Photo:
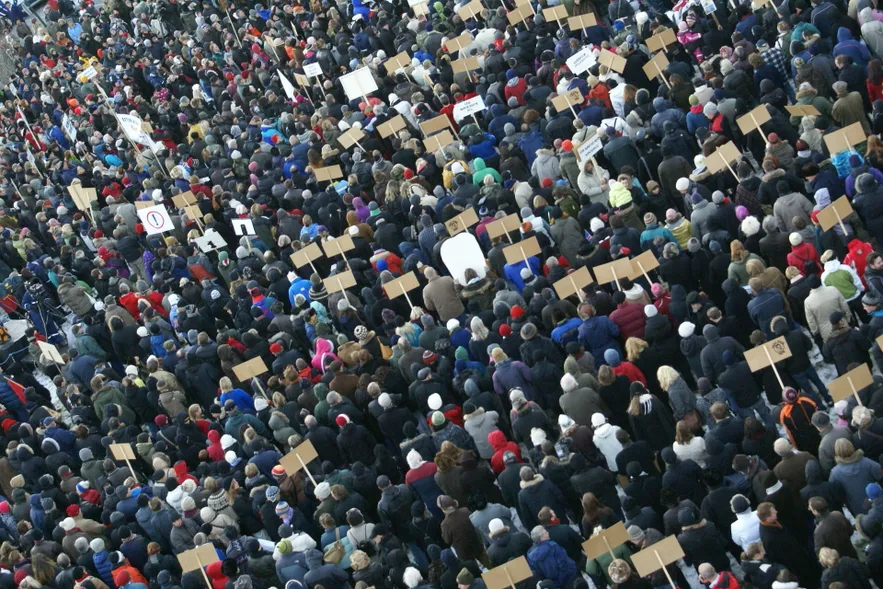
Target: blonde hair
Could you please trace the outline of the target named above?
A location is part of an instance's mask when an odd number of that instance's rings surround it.
[[[435,456],[434,461],[440,472],[447,472],[453,470],[459,463],[462,452],[459,448],[449,441],[444,441],[439,452]]]
[[[230,378],[225,376],[219,380],[219,387],[222,392],[229,392],[234,389],[233,384]]]
[[[625,344],[626,355],[629,362],[633,362],[637,360],[645,349],[649,347],[648,343],[642,339],[635,337],[629,337]]]
[[[839,552],[835,549],[827,547],[822,547],[819,552],[819,561],[825,568],[832,568],[838,565],[840,560]]]
[[[673,368],[663,364],[657,371],[657,377],[661,389],[668,391],[670,387],[681,375]]]
[[[840,438],[835,443],[835,460],[844,460],[851,459],[855,453],[855,448],[852,442],[848,439],[844,438]]]

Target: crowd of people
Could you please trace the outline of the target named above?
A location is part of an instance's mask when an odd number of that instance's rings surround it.
[[[487,572],[524,556],[532,576],[515,580],[516,588],[864,589],[883,586],[882,378],[843,398],[828,386],[834,375],[883,367],[883,141],[883,14],[872,0],[775,0],[768,2],[560,1],[481,3],[371,0],[288,2],[50,0],[39,16],[10,1],[0,5],[7,55],[15,64],[0,107],[0,308],[29,321],[26,346],[4,356],[0,389],[0,589],[483,589]],[[631,556],[675,536],[685,556],[642,577]],[[647,253],[659,264],[600,284],[601,266]],[[746,352],[779,338],[791,355],[771,366],[748,366]],[[622,523],[629,539],[587,559],[583,543]],[[668,65],[654,77],[649,46],[664,52]],[[836,224],[820,213],[845,196]],[[569,280],[584,267],[599,281]],[[505,250],[532,241],[539,253]],[[470,210],[476,221],[447,224]],[[575,89],[579,100],[554,100]]]

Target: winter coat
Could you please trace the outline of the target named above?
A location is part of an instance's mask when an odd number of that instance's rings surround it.
[[[616,439],[616,433],[621,428],[607,423],[595,429],[593,437],[593,442],[598,449],[604,456],[607,462],[608,468],[615,473],[617,469],[616,461],[616,457],[622,449],[622,444]]]
[[[530,529],[539,524],[538,513],[544,507],[549,507],[558,514],[565,514],[567,509],[566,499],[560,489],[553,483],[547,480],[541,475],[537,474],[531,481],[520,481],[521,490],[518,495],[518,502],[519,512],[525,529]]]
[[[675,423],[668,407],[656,397],[650,394],[641,395],[642,414],[638,415],[629,414],[629,419],[635,440],[646,441],[656,453],[671,444],[675,437]]]
[[[795,230],[792,221],[794,217],[801,217],[808,221],[813,209],[812,203],[803,195],[796,192],[792,192],[776,199],[773,210],[779,230],[784,233],[789,234]]]
[[[548,149],[540,149],[536,151],[536,156],[531,167],[531,174],[536,177],[542,182],[543,179],[548,178],[557,181],[560,177],[560,167],[559,162],[553,151]]]
[[[865,488],[868,484],[879,481],[883,475],[879,464],[869,458],[865,458],[862,450],[856,450],[853,456],[848,459],[837,459],[837,465],[832,470],[829,478],[830,482],[839,482],[843,487],[846,493],[846,503],[851,513],[858,515],[867,512]]]
[[[495,451],[489,440],[490,434],[499,430],[497,426],[499,416],[496,411],[487,411],[479,407],[475,412],[465,415],[464,429],[470,434],[475,442],[480,458],[487,460],[493,457]]]
[[[505,530],[499,532],[492,537],[491,543],[487,550],[488,557],[492,567],[499,566],[527,553],[532,548],[532,543],[528,535],[514,530]]]
[[[703,199],[698,203],[693,205],[692,211],[689,219],[692,226],[693,235],[700,239],[710,231],[710,221],[717,209],[709,202]]]
[[[703,330],[703,334],[707,342],[706,346],[702,350],[700,356],[704,376],[713,382],[717,382],[718,377],[722,374],[725,368],[722,358],[724,352],[728,350],[733,352],[737,358],[741,358],[744,353],[744,347],[731,337],[721,337],[717,327],[713,325],[708,325]]]
[[[524,363],[507,358],[497,364],[492,378],[495,390],[499,395],[508,397],[509,391],[514,388],[520,388],[524,393],[526,398],[530,401],[534,401],[538,398],[532,384],[532,376],[529,368]]]
[[[93,304],[84,288],[77,284],[70,284],[65,282],[58,286],[57,290],[60,301],[71,309],[76,315],[82,317],[90,313],[93,308]]]
[[[844,128],[857,122],[860,123],[865,133],[870,135],[871,131],[870,126],[861,95],[857,91],[849,92],[845,95],[840,97],[836,100],[832,109],[832,119],[839,127]]]
[[[469,518],[469,510],[464,507],[460,507],[446,514],[441,524],[441,531],[444,541],[456,550],[458,558],[465,560],[476,559],[483,555],[484,548],[480,533],[475,528]]]
[[[830,321],[830,315],[836,311],[840,311],[849,317],[850,311],[845,299],[835,287],[823,286],[819,288],[811,290],[804,303],[804,309],[808,328],[812,333],[820,335],[826,341],[831,335],[832,327]]]
[[[724,571],[730,568],[725,542],[713,524],[703,520],[699,524],[683,529],[677,538],[685,554],[685,560],[696,568],[703,563],[710,563],[718,571]]]
[[[424,302],[428,311],[437,311],[442,323],[446,323],[449,319],[459,318],[465,310],[461,300],[456,293],[454,280],[449,276],[439,276],[429,282],[423,290],[423,296]]]
[[[667,392],[669,397],[669,402],[671,405],[675,422],[683,419],[686,414],[692,412],[696,407],[696,400],[693,392],[682,377],[678,377],[670,386]]]
[[[579,248],[585,240],[579,223],[576,219],[569,217],[561,217],[556,219],[551,229],[552,236],[558,246],[559,250],[571,266],[575,266],[578,260],[577,255]]]
[[[822,587],[830,587],[832,583],[840,582],[851,589],[871,589],[871,578],[867,566],[854,557],[844,557],[841,553],[841,558],[837,565],[823,571],[821,578]]]
[[[527,553],[527,561],[537,579],[553,581],[556,587],[568,587],[577,575],[577,567],[573,560],[569,558],[565,550],[555,542],[551,540],[546,540],[534,545]]]
[[[610,411],[597,392],[589,388],[578,388],[570,392],[566,392],[559,397],[558,401],[562,411],[569,417],[574,420],[577,424],[589,427],[592,425],[591,420],[593,413],[601,413],[605,415],[609,415]]]

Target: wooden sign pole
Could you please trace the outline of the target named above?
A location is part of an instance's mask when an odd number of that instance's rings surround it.
[[[749,115],[757,130],[763,139],[767,148],[769,148],[770,143],[764,133],[757,121],[752,111]]]
[[[841,216],[839,212],[836,207],[832,207],[833,211],[837,218],[837,220],[840,226],[844,236],[848,235],[847,234],[847,231],[845,225]]]
[[[855,398],[859,406],[864,406],[858,394],[857,390],[851,377],[852,376],[847,376],[847,381],[849,384]]]
[[[606,546],[612,560],[613,560],[617,559],[613,551],[607,538],[607,537],[602,535],[602,539],[605,545]]]
[[[656,69],[660,78],[661,78],[669,89],[671,89],[671,85],[669,81],[665,76],[663,72],[659,66],[658,63],[654,62],[654,66]]]
[[[520,246],[519,249],[521,253],[526,266],[526,267],[531,274],[532,275],[534,275],[530,267],[529,261],[527,256],[524,251],[523,247]]]
[[[405,297],[407,302],[412,310],[414,309],[414,306],[411,301],[407,292],[408,291],[404,291],[403,293]]]
[[[568,277],[580,301],[581,302],[585,302],[585,298],[582,289],[578,288],[572,276],[572,275]]]
[[[611,265],[611,271],[613,275],[614,279],[617,289],[621,291],[622,289],[620,285],[619,279],[614,268]]]
[[[658,551],[654,550],[654,554],[655,554],[660,565],[669,583],[670,587],[676,587],[674,581],[666,567]]]
[[[268,398],[260,380],[257,376],[253,376],[255,377],[252,377],[253,382],[257,387],[260,393],[263,398],[269,401],[269,398]]]
[[[309,471],[306,465],[300,455],[298,453],[297,458],[301,465],[302,469],[307,475],[315,488],[317,485],[317,483],[313,476]]]
[[[764,351],[777,379],[778,382],[783,391],[785,386],[783,381],[779,373],[770,353],[768,348],[764,344]]]
[[[572,113],[575,119],[578,117],[573,105],[570,101],[569,99],[569,95],[565,94],[565,99],[568,105],[568,106]]]
[[[194,551],[194,558],[195,558],[203,577],[206,584],[209,589],[213,589],[213,587],[204,567],[203,567],[199,557],[198,552]],[[229,16],[229,11],[228,14]]]
[[[347,258],[339,242],[335,242],[338,247],[339,252],[343,258],[347,266],[347,269],[351,271],[351,269]]]
[[[229,8],[227,8],[226,13],[230,23],[239,47],[242,48],[242,43],[237,31],[236,26],[230,14]]]
[[[516,586],[514,582],[508,569],[504,566],[504,570],[506,574],[507,579],[511,588],[516,589]]]
[[[644,268],[642,263],[639,261],[637,261],[638,266],[648,283],[652,285],[652,282],[648,274]]]

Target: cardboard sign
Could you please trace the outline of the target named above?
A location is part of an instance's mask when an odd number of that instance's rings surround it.
[[[63,365],[65,364],[64,360],[62,356],[54,345],[47,342],[37,340],[38,347],[43,354],[53,362]]]
[[[123,461],[126,460],[135,460],[137,457],[130,443],[115,443],[108,446],[114,459]]]
[[[355,100],[365,97],[370,93],[377,90],[378,86],[369,67],[363,67],[348,74],[343,75],[339,77],[340,82],[349,100]]]
[[[319,247],[317,243],[311,243],[306,246],[292,253],[290,257],[296,268],[300,268],[307,265],[312,261],[320,258],[324,255]]]
[[[343,177],[342,171],[339,165],[335,165],[331,166],[327,166],[313,170],[318,182],[327,181],[333,181]]]
[[[377,126],[376,129],[382,138],[386,138],[397,133],[406,128],[406,122],[402,115],[398,115]]]
[[[589,139],[578,145],[577,150],[577,157],[581,163],[591,158],[603,148],[603,143],[601,138],[597,133]]]
[[[473,42],[472,36],[467,32],[455,38],[446,40],[443,44],[445,50],[449,53],[453,53],[459,51],[459,50],[472,44]]]
[[[453,112],[455,118],[458,122],[466,117],[485,110],[486,106],[482,97],[480,95],[475,97],[461,102],[456,105]]]
[[[286,473],[290,476],[294,476],[298,471],[302,469],[306,470],[306,464],[318,458],[318,454],[310,440],[305,440],[297,446],[279,460],[279,464],[284,468]]]
[[[525,259],[534,256],[539,256],[542,252],[536,237],[530,237],[529,239],[510,245],[503,249],[504,256],[507,264],[516,264],[525,261]]]
[[[586,286],[594,282],[594,280],[588,268],[584,266],[554,283],[553,287],[559,299],[563,300],[572,295],[577,294]],[[583,296],[578,296],[582,300]]]
[[[326,256],[330,258],[340,255],[355,248],[352,238],[348,233],[346,233],[337,238],[329,238],[323,241],[322,242],[322,248]]]
[[[513,213],[501,219],[496,220],[487,224],[486,229],[489,237],[493,239],[502,235],[519,230],[521,226],[521,221],[517,214]]]
[[[835,132],[824,135],[825,142],[830,154],[834,155],[842,151],[850,149],[853,146],[863,142],[867,139],[861,124],[857,122]]]
[[[593,47],[587,46],[576,53],[566,60],[566,64],[573,74],[577,76],[582,74],[594,65],[597,61],[595,56]]]
[[[662,28],[658,33],[646,39],[647,48],[652,52],[665,51],[667,46],[677,43],[677,39],[675,33],[671,28]]]
[[[427,121],[420,123],[420,128],[424,135],[427,136],[431,135],[444,129],[451,128],[451,124],[450,120],[446,115],[442,114]]]
[[[797,116],[801,117],[806,116],[817,116],[821,114],[815,106],[809,105],[799,105],[795,106],[787,106],[785,107],[789,114],[793,116]]]
[[[134,205],[135,203],[136,210],[147,208],[154,206],[155,203],[152,201],[135,201]]]
[[[423,142],[426,150],[431,153],[440,150],[454,142],[454,138],[450,131],[446,130],[445,131],[424,139]]]
[[[564,93],[552,99],[552,104],[559,113],[569,109],[569,108],[582,105],[585,100],[581,92],[577,87]]]
[[[91,200],[97,200],[97,193],[95,188],[84,188],[81,184],[77,183],[68,186],[68,191],[77,208],[82,212],[91,211]]]
[[[742,155],[738,147],[731,141],[716,150],[711,154],[705,158],[705,163],[710,173],[713,174],[725,169],[730,169],[734,163],[741,159]]]
[[[612,262],[594,267],[594,275],[598,284],[606,284],[631,277],[632,271],[632,265],[630,259],[623,257]]]
[[[753,0],[752,3],[752,8],[756,11],[760,9],[765,5],[772,2],[772,0]]]
[[[791,357],[791,352],[783,335],[782,336],[749,350],[745,351],[744,356],[752,372],[755,372]]]
[[[383,288],[390,299],[393,299],[403,295],[406,293],[419,287],[419,283],[416,274],[412,271],[411,271],[396,279],[383,284]]]
[[[425,2],[419,2],[410,6],[413,10],[415,17],[425,16],[429,15],[428,3],[424,1]]]
[[[445,226],[450,236],[453,236],[461,232],[478,223],[479,220],[474,208],[469,207],[462,213],[445,222]]]
[[[844,195],[830,205],[819,211],[817,217],[820,225],[825,232],[838,224],[854,212],[847,196]]]
[[[249,236],[256,235],[253,222],[251,219],[234,219],[231,221],[235,234],[238,236]]]
[[[469,19],[478,17],[483,9],[484,8],[480,0],[472,0],[472,1],[459,7],[457,11],[458,16],[464,21]]]
[[[633,271],[630,277],[632,279],[647,274],[651,271],[659,266],[659,262],[652,250],[647,250],[638,256],[631,259],[631,263]]]
[[[189,205],[197,204],[198,200],[196,196],[189,190],[180,194],[173,196],[172,200],[174,205],[178,208],[184,208]]]
[[[836,402],[842,400],[854,395],[858,401],[858,392],[867,387],[873,385],[873,377],[866,363],[861,363],[858,367],[833,380],[828,383],[828,389],[832,398]],[[862,405],[860,399],[858,405]]]
[[[356,285],[356,281],[352,272],[348,270],[348,271],[330,276],[324,279],[323,283],[326,289],[330,293],[341,292]]]
[[[677,540],[677,536],[670,536],[633,555],[631,559],[635,569],[640,577],[646,577],[664,566],[677,561],[685,556],[683,550]]]
[[[324,72],[323,72],[319,63],[304,64],[304,72],[307,77],[318,77],[322,76]]]
[[[626,59],[611,51],[602,49],[598,59],[599,63],[606,66],[610,69],[621,74],[623,72],[626,64]]]
[[[205,567],[219,560],[219,558],[213,544],[209,542],[198,547],[178,554],[177,557],[183,573],[201,570]]]
[[[480,69],[481,67],[478,57],[467,57],[452,62],[451,65],[454,73],[469,73],[467,72]]]
[[[311,85],[309,79],[306,75],[298,73],[299,72],[294,72],[294,78],[296,83],[303,87],[310,87]]]
[[[384,67],[388,73],[394,73],[401,69],[411,65],[411,57],[404,51],[384,62]]]
[[[507,13],[507,19],[510,25],[514,26],[530,17],[534,15],[533,9],[531,8],[529,4],[524,4]]]
[[[268,369],[260,356],[234,366],[233,369],[235,375],[237,379],[243,382],[260,375],[266,373]]]
[[[359,141],[365,137],[365,133],[360,128],[352,127],[338,137],[338,140],[344,149],[348,149],[354,145],[358,144]]]
[[[203,236],[198,237],[193,240],[202,252],[206,253],[227,247],[227,244],[221,235],[216,231],[212,229],[208,229]]]
[[[150,235],[161,234],[174,229],[173,223],[165,206],[161,204],[137,210],[138,217],[139,217],[147,234]]]
[[[664,52],[659,53],[655,54],[651,60],[643,66],[643,70],[648,79],[652,79],[657,76],[664,78],[666,69],[670,63]]]
[[[568,18],[567,24],[571,31],[578,31],[576,30],[597,26],[597,20],[594,14],[585,14]]]
[[[762,105],[757,107],[746,115],[744,115],[737,119],[737,124],[742,133],[746,135],[756,129],[760,130],[760,126],[772,119],[765,105]],[[760,131],[762,135],[764,133]]]
[[[613,526],[604,530],[591,538],[582,544],[583,549],[588,560],[593,560],[607,552],[612,552],[614,548],[629,541],[629,536],[627,531],[623,522],[619,522]]]
[[[501,589],[514,588],[517,583],[531,578],[533,574],[525,557],[521,556],[517,558],[483,573],[482,578],[484,581],[487,589]]]
[[[566,6],[560,4],[557,6],[543,9],[542,14],[546,22],[556,21],[560,21],[568,18]]]

